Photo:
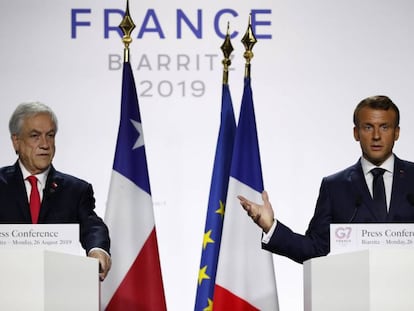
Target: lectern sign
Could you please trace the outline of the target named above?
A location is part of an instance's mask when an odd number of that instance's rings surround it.
[[[368,224],[331,224],[330,229],[330,238],[331,254],[376,248],[414,248],[414,224],[406,224],[384,223],[378,224],[370,223]]]
[[[43,249],[61,252],[69,254],[80,255],[81,248],[79,240],[79,224],[0,224],[0,249]]]

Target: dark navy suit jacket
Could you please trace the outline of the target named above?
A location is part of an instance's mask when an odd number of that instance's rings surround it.
[[[46,184],[43,195],[38,223],[43,224],[78,223],[80,226],[80,241],[84,249],[88,252],[91,248],[96,247],[103,249],[109,253],[110,249],[110,242],[108,229],[100,217],[98,217],[94,211],[95,205],[95,201],[91,184],[72,176],[56,171],[52,165],[47,178]],[[14,165],[0,168],[0,223],[17,224],[31,224],[31,218],[28,200],[21,170],[17,161]]]
[[[278,221],[275,231],[268,244],[261,243],[263,248],[270,251],[290,258],[297,262],[302,263],[306,260],[315,257],[327,255],[330,250],[330,223],[370,223],[381,222],[377,213],[363,174],[361,164],[359,160],[355,165],[328,177],[323,178],[314,214],[305,235],[295,233],[282,223]],[[394,172],[391,198],[387,222],[394,223],[414,223],[414,163],[408,162],[395,157]]]

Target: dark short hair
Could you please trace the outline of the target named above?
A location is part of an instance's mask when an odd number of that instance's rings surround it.
[[[357,105],[354,111],[353,118],[353,122],[355,126],[358,126],[358,114],[361,109],[367,107],[373,109],[384,110],[388,110],[390,109],[395,111],[396,115],[396,120],[395,127],[399,127],[400,117],[400,113],[398,108],[390,98],[386,96],[382,95],[377,95],[375,96],[371,96],[364,99]]]

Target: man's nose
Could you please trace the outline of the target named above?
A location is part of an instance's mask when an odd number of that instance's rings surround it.
[[[50,143],[48,137],[44,135],[41,135],[40,137],[40,141],[39,146],[44,149],[48,149],[50,147]]]
[[[374,128],[373,135],[373,139],[375,140],[379,140],[381,138],[380,129],[378,128]]]

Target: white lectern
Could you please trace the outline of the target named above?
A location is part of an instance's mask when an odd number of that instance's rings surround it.
[[[316,258],[304,262],[304,311],[339,311],[343,310],[350,311],[414,311],[414,250],[406,249],[373,249]]]
[[[70,311],[76,310],[83,311],[99,311],[99,288],[98,263],[97,259],[43,250],[34,250],[16,249],[14,250],[0,250],[0,310],[15,311]]]

